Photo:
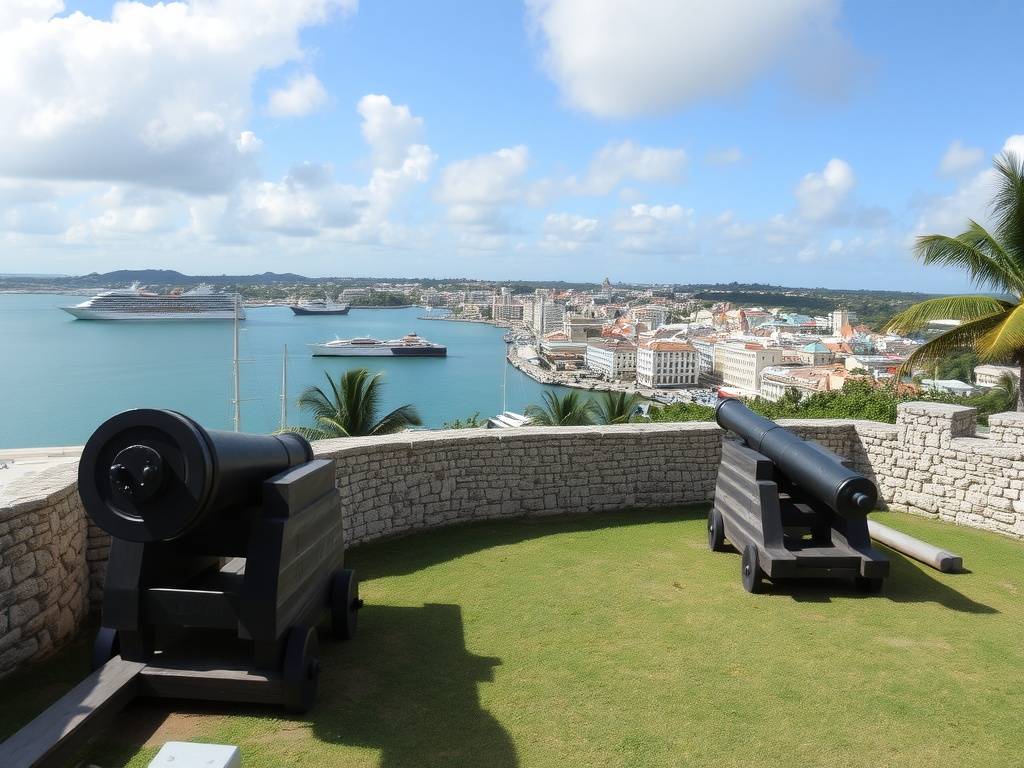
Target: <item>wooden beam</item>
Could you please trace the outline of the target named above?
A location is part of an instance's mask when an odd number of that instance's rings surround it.
[[[0,745],[4,765],[10,768],[47,768],[65,765],[85,742],[108,724],[120,710],[134,698],[138,690],[138,677],[145,664],[126,661],[117,656],[91,674],[24,727]]]

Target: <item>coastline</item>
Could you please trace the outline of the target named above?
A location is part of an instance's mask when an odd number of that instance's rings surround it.
[[[624,382],[611,382],[596,378],[583,381],[567,378],[561,378],[555,373],[548,371],[526,361],[520,359],[512,354],[514,347],[510,347],[506,357],[507,362],[521,372],[540,384],[556,386],[587,391],[604,392],[602,391],[636,393],[646,400],[663,404],[667,402],[664,398],[670,395],[669,391],[646,388],[639,388],[632,384]]]
[[[469,323],[490,325],[494,327],[510,329],[513,327],[511,323],[501,323],[490,320],[483,319],[465,318],[442,316],[436,316],[424,315],[417,317],[417,320],[443,321]]]

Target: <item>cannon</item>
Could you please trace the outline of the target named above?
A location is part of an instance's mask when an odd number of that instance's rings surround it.
[[[119,413],[102,424],[85,445],[79,467],[79,492],[89,517],[112,536],[102,607],[102,625],[95,641],[94,669],[114,656],[146,664],[146,688],[157,695],[282,704],[291,711],[305,711],[315,698],[319,665],[316,626],[325,610],[330,609],[332,634],[343,641],[351,637],[357,627],[358,583],[354,572],[343,568],[344,543],[334,461],[314,459],[310,444],[298,434],[254,435],[205,429],[187,416],[168,410],[138,409]]]
[[[356,573],[343,567],[344,541],[334,461],[313,458],[312,447],[302,436],[289,433],[267,436],[208,430],[182,414],[166,410],[140,409],[119,413],[102,424],[86,442],[79,464],[78,491],[91,521],[112,535],[99,629],[93,646],[92,673],[1,745],[4,765],[13,768],[54,768],[68,764],[85,741],[116,718],[117,713],[138,695],[282,705],[292,712],[305,712],[315,700],[319,670],[318,622],[328,610],[333,637],[345,641],[355,634],[360,601]]]
[[[852,578],[860,590],[878,592],[889,572],[889,560],[871,545],[866,516],[877,503],[877,490],[870,480],[852,469],[843,459],[818,444],[804,440],[779,425],[751,411],[737,398],[722,398],[715,407],[717,424],[737,435],[742,442],[724,438],[713,506],[708,516],[708,543],[712,551],[724,551],[726,538],[742,555],[741,572],[743,587],[750,592],[762,591],[764,575],[773,580],[791,578]]]

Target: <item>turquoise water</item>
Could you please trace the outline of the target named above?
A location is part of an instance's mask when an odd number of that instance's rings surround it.
[[[83,301],[82,296],[0,294],[0,448],[82,444],[100,422],[116,412],[133,407],[171,408],[186,413],[210,428],[230,428],[232,415],[232,325],[229,321],[168,323],[76,321],[57,307]],[[302,389],[310,384],[325,385],[324,371],[337,375],[354,366],[384,372],[384,409],[408,403],[416,405],[427,428],[477,412],[486,417],[501,411],[503,372],[507,366],[507,408],[520,412],[528,403],[539,402],[544,387],[504,363],[503,330],[482,324],[416,320],[424,309],[352,310],[347,317],[296,317],[286,307],[249,308],[240,335],[242,430],[268,433],[279,426],[283,346],[288,344],[289,422],[304,423],[294,401]],[[312,358],[306,345],[336,337],[366,336],[391,339],[414,330],[429,340],[448,345],[448,358]]]

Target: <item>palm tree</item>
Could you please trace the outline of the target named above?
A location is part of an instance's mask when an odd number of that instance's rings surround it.
[[[593,424],[594,402],[588,398],[583,398],[578,391],[571,391],[561,397],[552,391],[546,391],[542,394],[546,405],[540,406],[533,404],[526,407],[525,414],[530,420],[530,425],[551,426],[576,426]]]
[[[637,394],[633,393],[605,391],[594,405],[597,423],[611,425],[629,423],[633,418],[638,406],[643,399]]]
[[[325,372],[329,387],[329,392],[316,386],[307,387],[298,398],[299,410],[312,414],[315,426],[292,429],[311,440],[316,440],[345,437],[391,434],[422,423],[417,411],[413,405],[403,405],[378,419],[378,412],[382,386],[380,372],[372,375],[364,367],[346,371],[337,381]]]
[[[998,390],[1003,393],[1001,399],[1006,405],[1000,410],[1006,410],[1015,406],[1015,403],[1019,411],[1020,386],[1017,377],[1008,372],[1001,374],[999,379],[999,383],[994,386],[992,390]]]
[[[915,256],[924,263],[964,269],[979,289],[988,289],[1004,297],[983,294],[954,296],[923,301],[908,308],[891,319],[884,330],[903,334],[921,330],[932,320],[952,318],[961,321],[957,327],[930,340],[916,350],[902,366],[900,374],[911,372],[914,367],[932,363],[961,348],[973,348],[982,361],[1012,361],[1024,370],[1024,162],[1015,153],[1004,153],[996,159],[994,165],[998,182],[991,205],[994,228],[992,233],[972,218],[964,232],[957,236],[929,235],[918,237],[914,248]],[[1017,411],[1024,411],[1024,396],[1019,389],[1016,404]]]

